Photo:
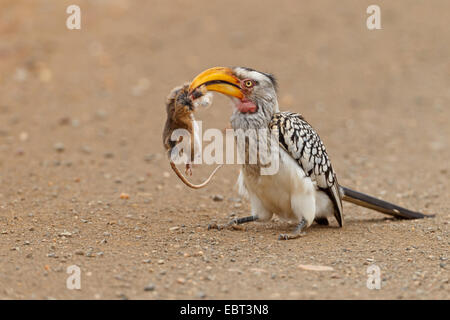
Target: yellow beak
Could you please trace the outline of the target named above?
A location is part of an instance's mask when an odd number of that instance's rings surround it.
[[[233,71],[229,68],[221,67],[215,67],[206,70],[198,75],[191,83],[189,90],[190,94],[198,88],[204,85],[208,91],[215,91],[226,95],[235,97],[241,100],[244,96],[241,90],[240,83],[239,79],[233,75]]]

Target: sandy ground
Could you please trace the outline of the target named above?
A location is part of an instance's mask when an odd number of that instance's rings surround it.
[[[366,7],[374,1],[287,1],[279,4],[274,1],[77,1],[82,10],[82,30],[65,29],[66,8],[73,1],[0,1],[0,298],[5,299],[257,299],[387,299],[449,299],[449,209],[450,29],[448,25],[449,1],[377,1],[382,10],[382,30],[370,31],[366,28]],[[341,184],[420,211],[437,214],[435,219],[399,221],[345,203],[345,227],[340,230],[334,220],[330,227],[312,226],[304,238],[285,242],[276,240],[278,235],[294,227],[282,221],[248,224],[244,230],[207,231],[206,227],[210,221],[227,222],[231,217],[249,215],[249,202],[239,198],[234,184],[240,167],[231,165],[222,170],[208,188],[197,191],[186,188],[170,170],[160,139],[165,117],[164,100],[171,88],[216,65],[247,66],[274,73],[279,79],[281,109],[302,113],[322,136]],[[226,97],[216,96],[214,106],[198,115],[207,127],[226,128],[231,111]],[[380,290],[368,290],[366,268],[373,264],[380,266],[382,283]],[[66,289],[67,268],[73,264],[81,267],[81,290]],[[201,181],[213,168],[205,165],[195,169],[193,181]],[[299,265],[318,265],[332,267],[333,271],[300,270]],[[213,201],[214,194],[223,197],[223,201]],[[121,199],[121,193],[129,194],[129,199]]]

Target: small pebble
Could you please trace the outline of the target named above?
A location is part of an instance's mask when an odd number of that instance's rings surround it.
[[[120,293],[117,295],[119,299],[124,300],[128,300],[129,299],[124,293]]]
[[[90,154],[92,153],[92,149],[88,146],[84,146],[81,148],[81,152],[85,154]]]
[[[59,142],[60,143],[55,143],[54,146],[55,151],[59,152],[63,152],[65,149],[65,148],[64,144]]]
[[[144,291],[154,291],[156,287],[153,283],[152,283],[148,284],[148,285],[144,287]]]
[[[101,109],[100,109],[96,111],[95,116],[98,120],[102,120],[106,119],[108,114],[105,110]]]
[[[19,140],[23,142],[27,141],[29,136],[28,137],[28,133],[26,132],[21,132],[19,136]]]
[[[213,199],[213,201],[219,202],[224,200],[224,197],[221,195],[214,195],[212,199]]]
[[[61,233],[58,235],[61,237],[65,236],[63,237],[71,237],[72,235],[72,233],[65,231]]]
[[[129,194],[125,193],[121,193],[120,195],[120,199],[125,199],[125,200],[129,199],[130,195],[129,197]]]

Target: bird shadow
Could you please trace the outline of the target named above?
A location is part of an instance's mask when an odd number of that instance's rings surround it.
[[[255,229],[270,231],[289,231],[296,227],[297,223],[279,220],[277,219],[266,222],[258,222],[252,225]],[[354,219],[350,218],[345,220],[344,226],[367,225],[375,224],[379,223],[388,222],[402,221],[404,219],[400,219],[385,217],[380,218],[360,219]],[[332,229],[340,229],[340,228],[336,221],[330,221],[330,225],[321,225],[315,222],[308,228],[309,230]],[[249,227],[250,225],[246,226]]]

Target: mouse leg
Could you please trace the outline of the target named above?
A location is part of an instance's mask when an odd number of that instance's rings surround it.
[[[192,164],[189,163],[187,164],[186,165],[185,171],[186,175],[191,176],[192,176]]]

